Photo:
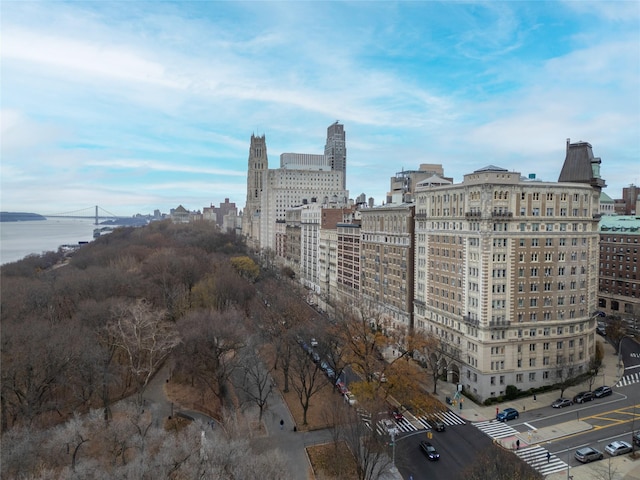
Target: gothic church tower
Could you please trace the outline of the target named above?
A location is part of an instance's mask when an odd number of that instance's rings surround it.
[[[243,214],[243,223],[242,230],[248,245],[254,248],[259,248],[260,244],[260,224],[262,213],[266,184],[266,176],[268,172],[268,160],[265,135],[258,137],[252,134],[251,139],[248,162],[247,183],[247,195],[245,207]]]

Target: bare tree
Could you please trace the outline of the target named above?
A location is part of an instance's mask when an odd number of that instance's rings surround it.
[[[433,394],[437,394],[437,383],[444,367],[453,361],[460,360],[460,353],[459,349],[449,342],[447,338],[430,333],[429,332],[421,343],[421,353],[423,357],[423,363],[426,367],[431,377],[433,384]]]
[[[123,305],[114,313],[114,318],[110,322],[108,327],[111,332],[110,338],[114,346],[118,348],[123,355],[127,366],[136,383],[137,404],[142,407],[143,399],[143,394],[150,380],[167,357],[180,342],[178,335],[173,324],[165,319],[162,312],[153,311],[150,305],[143,300],[139,300],[135,304]]]
[[[217,311],[196,311],[187,315],[180,321],[179,326],[183,339],[181,347],[177,350],[177,368],[186,374],[196,378],[199,382],[207,387],[218,399],[223,407],[227,399],[230,376],[238,365],[238,352],[245,347],[244,315],[239,311],[232,308],[223,312]]]
[[[589,368],[588,372],[589,376],[589,390],[593,390],[593,385],[595,381],[599,374],[604,356],[604,350],[601,342],[597,341],[595,347],[595,353],[591,358],[589,362]]]
[[[343,438],[356,460],[356,468],[358,480],[375,480],[383,478],[389,474],[393,466],[392,455],[390,457],[386,439],[378,435],[375,428],[371,428],[357,418],[354,412],[350,421],[344,424],[343,431]]]
[[[292,379],[291,386],[296,393],[303,411],[303,424],[307,426],[307,415],[311,399],[317,392],[328,385],[324,375],[318,364],[313,361],[312,357],[300,348],[294,350],[292,365]]]
[[[576,381],[575,370],[575,366],[573,362],[567,362],[558,364],[556,371],[556,384],[560,390],[560,397],[563,397],[566,389],[574,385]]]
[[[268,400],[272,393],[273,389],[271,370],[266,367],[257,351],[257,346],[253,345],[244,350],[242,357],[239,362],[243,371],[242,380],[238,386],[245,394],[249,402],[255,404],[259,410],[259,416],[258,420],[261,422]]]

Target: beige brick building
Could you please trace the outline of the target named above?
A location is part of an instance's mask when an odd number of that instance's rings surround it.
[[[584,372],[595,349],[595,320],[593,316],[597,308],[599,188],[587,183],[562,183],[534,181],[522,178],[520,173],[490,166],[466,175],[460,184],[419,188],[416,192],[415,271],[414,315],[416,327],[440,336],[454,358],[442,367],[449,380],[463,384],[466,390],[482,399],[503,395],[508,384],[523,390],[555,383],[568,372],[574,375]]]

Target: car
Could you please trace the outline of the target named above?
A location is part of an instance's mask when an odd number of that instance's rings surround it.
[[[584,391],[579,393],[573,398],[573,402],[579,404],[589,401],[593,400],[593,392],[589,391]]]
[[[312,347],[316,347],[318,346],[318,342],[315,338],[311,338],[310,343],[310,344]]]
[[[607,396],[612,395],[612,391],[611,387],[607,386],[603,386],[596,388],[593,392],[594,398],[601,398]]]
[[[336,384],[338,392],[343,395],[349,391],[345,383],[341,381],[337,381]]]
[[[316,352],[312,352],[311,354],[313,362],[317,364],[318,363],[319,363],[321,359],[320,358],[319,354]]]
[[[394,436],[398,434],[400,432],[399,431],[397,427],[393,421],[389,419],[382,419],[381,424],[386,433],[390,435],[390,436]]]
[[[431,423],[432,423],[433,427],[434,430],[438,432],[444,432],[446,427],[445,426],[444,422],[438,419],[434,419]]]
[[[556,400],[550,405],[554,408],[562,408],[566,406],[570,406],[573,405],[573,401],[569,399],[565,398],[560,398]]]
[[[329,365],[326,360],[322,360],[320,363],[320,368],[324,371],[326,371],[329,366]]]
[[[327,367],[325,370],[325,373],[329,379],[331,379],[335,378],[335,372],[331,367]]]
[[[596,331],[599,335],[604,336],[606,336],[606,325],[603,323],[599,322],[597,326]]]
[[[439,454],[433,445],[429,442],[425,441],[421,441],[420,444],[420,448],[425,455],[426,455],[428,459],[434,461],[439,460],[440,456]]]
[[[353,406],[357,403],[357,401],[355,397],[351,392],[347,391],[347,392],[343,394],[346,403]]]
[[[574,455],[576,459],[582,463],[588,463],[595,460],[599,460],[603,458],[603,453],[591,447],[584,447],[577,450]]]
[[[496,415],[496,420],[505,422],[509,420],[516,419],[519,417],[519,413],[516,409],[512,408],[507,408],[500,412]]]
[[[638,446],[640,446],[640,431],[636,432],[635,432],[633,436],[633,442]]]
[[[625,454],[632,451],[632,446],[628,443],[624,441],[615,441],[605,446],[605,452],[612,456],[615,456]]]

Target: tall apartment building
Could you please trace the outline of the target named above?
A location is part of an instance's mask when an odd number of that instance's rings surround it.
[[[328,127],[327,132],[327,139],[324,152],[331,169],[335,171],[339,171],[343,173],[343,179],[342,188],[346,190],[346,136],[343,125],[337,121]]]
[[[319,203],[336,206],[346,205],[348,200],[348,191],[344,189],[345,181],[345,169],[323,169],[316,165],[319,161],[318,156],[299,154],[284,154],[280,169],[269,169],[265,136],[257,137],[252,134],[248,163],[247,186],[247,198],[243,216],[243,234],[252,248],[260,250],[276,250],[276,242],[277,222],[285,221],[286,211],[290,208],[306,204]],[[343,125],[335,124],[329,127],[329,131],[342,130],[342,138],[344,139]],[[337,134],[333,133],[327,140],[327,145],[340,144],[335,138]],[[347,154],[343,144],[342,150]],[[340,150],[335,146],[334,151]],[[296,159],[303,164],[296,163]]]
[[[360,243],[361,238],[360,231],[360,220],[355,220],[350,223],[341,223],[337,225],[337,244],[336,248],[337,258],[337,274],[336,282],[337,286],[335,300],[347,304],[352,304],[361,300],[360,295]]]
[[[394,329],[408,329],[412,327],[413,315],[414,241],[414,211],[415,207],[412,202],[402,204],[393,204],[361,210],[360,247],[360,268],[361,300],[377,311],[385,325]]]
[[[595,167],[590,145],[577,157],[568,144],[562,183],[533,181],[521,177],[520,173],[490,166],[465,175],[462,183],[418,188],[416,194],[414,323],[416,327],[437,335],[448,348],[453,360],[443,368],[450,381],[462,383],[466,390],[482,399],[504,394],[508,384],[524,390],[557,382],[560,377],[584,372],[595,351],[595,320],[593,316],[597,308],[597,279],[599,199],[602,182]],[[587,164],[589,176],[581,162]]]
[[[599,292],[598,309],[609,315],[614,315],[635,323],[636,328],[640,326],[640,218],[633,216],[606,216],[601,219],[600,224]]]

